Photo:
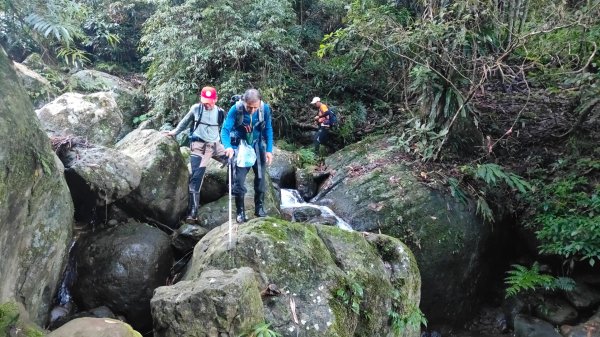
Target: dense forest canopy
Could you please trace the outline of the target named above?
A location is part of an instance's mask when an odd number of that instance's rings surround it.
[[[567,261],[583,261],[592,265],[600,259],[600,196],[597,133],[583,127],[597,115],[599,88],[600,0],[387,0],[212,0],[171,0],[118,2],[97,0],[4,0],[0,2],[0,43],[13,59],[20,62],[32,52],[40,53],[46,61],[68,67],[91,67],[124,76],[144,72],[150,107],[142,116],[175,123],[197,99],[198,89],[208,83],[218,87],[221,105],[228,105],[229,97],[249,87],[259,87],[265,99],[275,107],[275,120],[282,134],[294,135],[297,128],[310,122],[309,101],[316,94],[339,108],[342,122],[335,135],[338,145],[348,144],[372,132],[385,132],[398,136],[398,141],[416,160],[454,164],[445,178],[451,191],[458,199],[470,195],[478,201],[478,210],[487,221],[493,221],[494,192],[500,189],[526,205],[523,220],[536,229],[543,253],[559,255]],[[549,146],[557,151],[537,161],[531,160],[530,168],[516,165],[503,155],[517,153],[506,140],[517,132],[528,132],[523,117],[530,112],[526,103],[516,116],[500,116],[477,108],[475,101],[485,100],[494,91],[508,95],[516,93],[529,97],[535,93],[576,97],[579,104],[571,110],[570,124],[546,133],[556,136]]]

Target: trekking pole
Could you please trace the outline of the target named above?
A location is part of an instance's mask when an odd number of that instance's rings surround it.
[[[233,163],[232,158],[228,158],[228,187],[229,191],[228,210],[228,219],[229,217],[228,226],[228,249],[232,249],[232,175]]]

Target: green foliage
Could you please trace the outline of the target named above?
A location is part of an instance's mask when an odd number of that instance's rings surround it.
[[[427,161],[434,158],[436,148],[439,147],[441,141],[448,134],[448,129],[444,129],[438,132],[434,130],[436,129],[434,122],[425,123],[419,118],[413,118],[406,123],[413,126],[408,126],[398,139],[398,144],[408,153],[412,153],[418,156],[424,161]]]
[[[90,63],[89,53],[77,48],[72,48],[67,45],[59,47],[57,55],[57,58],[62,58],[66,64],[76,65],[78,63],[84,64],[85,63]]]
[[[18,319],[19,315],[18,307],[13,303],[8,302],[0,305],[0,336],[8,336],[8,329],[16,323]]]
[[[551,290],[558,289],[566,291],[570,291],[574,289],[575,283],[573,279],[565,277],[559,277],[557,278],[547,274],[540,273],[540,265],[536,262],[529,268],[518,264],[512,265],[513,269],[507,272],[508,276],[504,279],[507,286],[506,293],[507,298],[523,292],[534,291],[540,289]]]
[[[532,190],[531,185],[521,177],[511,172],[506,173],[501,166],[493,163],[488,163],[484,164],[478,164],[476,168],[467,165],[462,167],[462,171],[473,176],[477,179],[481,179],[488,185],[495,187],[500,182],[502,182],[509,186],[511,189],[515,189],[524,194]]]
[[[309,148],[302,148],[297,151],[297,152],[299,159],[299,165],[301,168],[309,166],[314,165],[318,162],[317,154],[316,154]]]
[[[80,3],[70,0],[51,0],[45,2],[45,5],[40,5],[33,2],[28,9],[33,9],[34,12],[25,17],[24,21],[30,25],[32,29],[47,38],[53,38],[64,46],[69,46],[74,40],[83,36],[83,33],[80,25],[87,12],[87,8]]]
[[[449,188],[452,196],[456,198],[465,205],[468,204],[468,195],[476,199],[477,213],[487,222],[494,222],[494,215],[489,203],[490,199],[489,195],[493,195],[494,189],[501,188],[503,185],[511,190],[504,193],[512,193],[512,191],[517,191],[522,195],[526,195],[533,191],[533,187],[523,178],[511,172],[507,172],[502,166],[494,163],[486,163],[475,166],[469,165],[462,166],[461,170],[465,175],[460,181],[455,178],[448,178]],[[472,180],[472,183],[468,182]]]
[[[354,280],[350,280],[350,282],[336,289],[334,293],[338,301],[339,301],[346,306],[353,312],[358,315],[360,312],[360,305],[363,299],[364,295],[364,290],[362,285]]]
[[[459,181],[457,179],[453,178],[449,178],[448,181],[450,188],[451,195],[459,200],[463,205],[467,205],[468,203],[467,195],[459,185],[460,185]]]
[[[276,146],[282,150],[293,152],[297,150],[297,148],[294,144],[290,143],[284,139],[281,139],[276,141]]]
[[[142,114],[142,115],[134,117],[132,122],[133,122],[134,125],[138,125],[140,123],[149,119],[150,117],[150,115],[148,114]]]
[[[0,337],[13,336],[9,332],[11,328],[16,327],[20,330],[24,332],[24,336],[31,337],[41,337],[45,334],[36,327],[27,325],[18,320],[20,315],[18,305],[11,302],[7,302],[0,305]]]
[[[192,102],[200,87],[209,83],[219,84],[220,97],[228,101],[231,95],[239,93],[252,86],[260,88],[265,100],[274,106],[285,101],[291,66],[306,56],[290,30],[295,24],[295,16],[290,2],[269,0],[233,2],[229,0],[208,1],[204,0],[190,0],[179,5],[162,7],[146,22],[140,48],[146,53],[142,60],[148,64],[149,92],[153,105],[152,112],[156,115],[174,115]]]
[[[270,329],[271,324],[269,323],[269,324],[265,322],[255,325],[252,329],[252,330],[246,333],[240,335],[237,337],[279,337],[283,336],[281,334]]]
[[[584,158],[577,161],[569,160],[561,160],[555,166],[564,172],[551,181],[538,181],[539,192],[531,197],[530,202],[537,206],[537,212],[533,219],[538,229],[536,233],[541,244],[540,251],[547,254],[557,254],[567,259],[581,260],[588,261],[593,267],[600,259],[600,184],[594,183],[585,175],[600,170],[600,161]]]
[[[405,330],[409,329],[413,331],[419,331],[421,326],[422,325],[427,326],[427,321],[424,315],[418,307],[413,304],[407,306],[404,302],[400,294],[397,290],[394,290],[392,301],[392,308],[388,312],[388,316],[391,321],[392,330],[396,336],[402,336]]]

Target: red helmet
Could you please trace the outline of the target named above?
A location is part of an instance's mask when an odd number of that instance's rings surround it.
[[[213,87],[207,86],[201,89],[200,99],[201,103],[212,103],[212,104],[216,103],[216,102],[218,98],[216,89]]]

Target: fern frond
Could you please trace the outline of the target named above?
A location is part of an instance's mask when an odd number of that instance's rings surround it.
[[[543,288],[549,290],[556,288],[556,280],[553,276],[545,274],[541,274],[539,268],[539,264],[536,262],[529,268],[518,264],[512,265],[513,269],[506,272],[509,275],[505,278],[505,282],[508,286],[506,290],[506,298],[516,295],[521,292],[528,291],[533,291],[539,288]]]

